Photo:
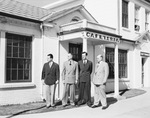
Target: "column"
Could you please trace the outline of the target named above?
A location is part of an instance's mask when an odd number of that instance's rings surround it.
[[[119,96],[119,76],[118,78],[119,75],[118,70],[119,72],[118,66],[119,68],[118,61],[118,44],[115,44],[115,55],[114,60],[115,58],[115,63],[114,68],[115,66],[114,71],[115,71],[114,75],[115,73],[114,87],[115,87],[114,90],[114,95],[115,97]]]
[[[87,38],[85,37],[83,37],[83,52],[87,52]]]
[[[5,55],[6,51],[6,46],[5,48],[6,44],[5,33],[6,32],[2,31],[0,33],[0,68],[1,66],[0,70],[0,74],[1,82],[0,80],[1,83],[0,84],[4,84],[5,82],[5,65],[6,59]]]

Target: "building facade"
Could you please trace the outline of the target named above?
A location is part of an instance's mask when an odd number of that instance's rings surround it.
[[[52,53],[54,56],[54,61],[60,65],[60,71],[62,71],[63,62],[67,60],[67,53],[72,53],[74,60],[78,61],[81,60],[81,51],[87,51],[89,56],[88,57],[93,63],[93,73],[96,62],[96,57],[99,53],[104,55],[104,59],[109,65],[110,74],[107,83],[106,92],[115,91],[115,96],[119,95],[119,90],[131,88],[150,87],[149,73],[150,69],[150,61],[149,57],[150,51],[150,41],[149,30],[150,28],[149,21],[150,2],[142,0],[141,1],[135,0],[103,0],[99,1],[93,0],[78,0],[64,1],[51,4],[41,8],[36,7],[17,2],[14,0],[0,0],[0,67],[0,105],[25,103],[30,102],[40,101],[42,92],[41,73],[43,65],[47,60],[46,59],[47,54]],[[56,90],[56,98],[61,99],[63,86],[60,75],[60,80]],[[95,9],[90,7],[95,5]],[[21,6],[23,9],[19,10]],[[92,88],[92,94],[93,92],[93,86]]]

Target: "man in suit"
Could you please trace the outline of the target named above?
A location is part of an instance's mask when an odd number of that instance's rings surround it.
[[[82,52],[82,60],[78,62],[79,74],[79,94],[78,101],[78,105],[81,105],[87,103],[88,106],[92,105],[91,104],[91,80],[92,66],[92,62],[87,59],[88,53],[86,52]]]
[[[74,106],[75,104],[75,83],[77,83],[78,77],[78,64],[77,62],[72,60],[72,55],[70,52],[68,55],[68,61],[64,62],[63,67],[62,73],[62,77],[64,85],[63,95],[62,99],[62,103],[63,107],[65,107],[69,104],[67,104],[68,100],[68,95],[70,92],[70,104]]]
[[[55,92],[56,84],[58,84],[60,73],[59,69],[59,65],[53,61],[53,56],[52,54],[48,54],[47,57],[48,62],[44,64],[42,72],[42,79],[44,79],[45,88],[46,92],[46,105],[47,103],[46,107],[48,108],[51,107],[55,107],[55,101],[54,103],[55,97]]]
[[[107,63],[103,61],[103,57],[102,55],[98,55],[97,58],[97,63],[95,68],[95,72],[93,76],[93,81],[95,93],[94,94],[94,105],[93,103],[92,108],[98,107],[99,106],[99,102],[101,101],[102,107],[102,109],[106,109],[107,107],[106,93],[105,92],[106,83],[109,73],[109,68]]]

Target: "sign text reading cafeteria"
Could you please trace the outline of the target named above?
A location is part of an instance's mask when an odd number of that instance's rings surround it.
[[[101,40],[113,42],[118,42],[119,44],[120,40],[119,38],[107,35],[100,34],[91,32],[86,32],[86,36],[89,38],[100,39]]]

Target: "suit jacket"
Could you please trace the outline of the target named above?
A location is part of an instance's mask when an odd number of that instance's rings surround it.
[[[75,82],[78,78],[78,65],[76,61],[71,60],[71,66],[69,61],[64,62],[62,73],[62,78],[64,81],[64,83],[75,83]]]
[[[94,76],[93,74],[93,83],[97,85],[100,85],[106,83],[109,73],[109,68],[107,63],[102,61],[101,60],[100,64],[96,64]]]
[[[92,72],[92,62],[88,60],[87,61],[87,62],[84,66],[83,61],[84,60],[82,60],[78,62],[79,74],[79,82],[90,82],[91,78],[91,76],[90,76]]]
[[[55,84],[56,81],[59,80],[60,73],[59,69],[59,65],[56,63],[54,61],[51,67],[49,66],[49,62],[48,62],[44,64],[42,72],[42,80],[43,78],[46,85],[51,85]]]

